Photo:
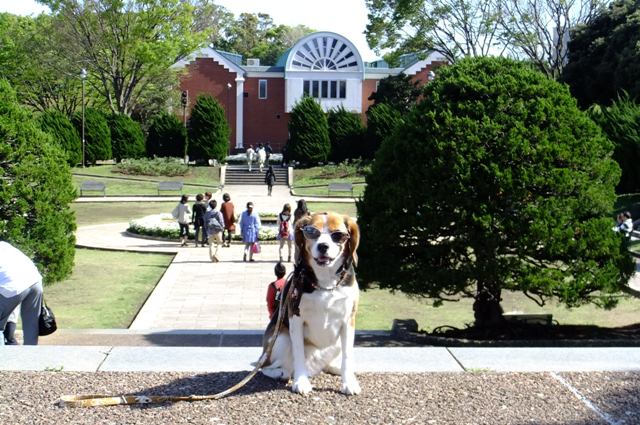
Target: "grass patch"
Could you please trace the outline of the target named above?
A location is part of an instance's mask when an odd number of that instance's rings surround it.
[[[45,288],[45,296],[47,303],[54,310],[58,325],[61,329],[86,328],[127,328],[157,283],[172,260],[172,255],[103,251],[77,248],[73,273],[69,279]]]
[[[430,331],[439,326],[447,325],[462,328],[468,323],[473,323],[473,311],[472,306],[473,300],[465,299],[452,303],[446,303],[442,306],[437,308],[433,307],[428,300],[415,299],[398,292],[392,295],[390,291],[379,289],[362,290],[356,323],[357,329],[366,330],[390,330],[393,319],[407,319],[412,318],[417,321],[420,329]],[[514,311],[520,311],[526,313],[553,313],[553,319],[563,324],[595,325],[605,327],[618,327],[638,323],[640,315],[640,299],[629,296],[622,296],[617,308],[607,311],[592,305],[588,305],[573,309],[569,309],[556,302],[550,302],[544,307],[539,307],[521,293],[511,292],[504,292],[502,306],[505,312]]]
[[[333,211],[342,214],[348,215],[352,217],[356,217],[357,213],[357,209],[355,203],[341,203],[319,202],[307,202],[308,209],[313,213],[318,212]],[[291,207],[295,209],[295,204]]]
[[[328,183],[321,186],[300,186],[296,185],[294,189],[296,196],[340,196],[344,197],[347,196],[351,197],[349,192],[334,192],[328,193]],[[353,186],[353,194],[354,198],[363,197],[366,185],[364,184],[357,184]],[[335,180],[336,183],[342,180]],[[332,179],[331,182],[335,182]]]
[[[320,185],[325,185],[331,182],[363,182],[369,166],[357,161],[352,162],[347,162],[335,165],[327,165],[301,169],[293,169],[294,181],[295,186]]]
[[[190,167],[187,175],[170,177],[166,176],[124,175],[120,173],[112,172],[114,165],[100,165],[84,168],[73,168],[73,180],[79,193],[80,184],[84,181],[90,180],[104,183],[106,187],[106,195],[111,196],[142,196],[157,195],[157,181],[179,181],[184,183],[183,192],[191,194],[202,193],[206,191],[215,192],[219,183],[219,167]],[[163,192],[162,195],[171,195],[171,192]],[[203,185],[208,187],[197,186],[193,185]],[[178,197],[179,193],[173,193]],[[75,175],[79,173],[84,176]]]
[[[140,218],[151,214],[170,213],[178,202],[180,197],[176,197],[176,202],[124,202],[76,203],[70,204],[76,215],[76,221],[78,226],[119,222],[128,222],[133,219]]]

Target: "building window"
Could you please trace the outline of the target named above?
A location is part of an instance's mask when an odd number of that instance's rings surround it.
[[[333,81],[325,80],[303,80],[303,95],[321,99],[346,99],[346,81],[344,80]]]
[[[267,80],[259,80],[259,89],[258,98],[261,99],[267,99]]]

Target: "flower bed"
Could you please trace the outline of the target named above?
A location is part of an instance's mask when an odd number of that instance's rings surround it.
[[[169,239],[179,240],[179,226],[176,220],[168,213],[163,213],[143,217],[138,219],[131,220],[127,231],[134,234]],[[259,234],[259,241],[268,241],[276,239],[277,231],[276,225],[268,222],[262,224]],[[235,233],[232,237],[233,240],[241,240],[241,235]],[[193,226],[190,226],[189,238],[194,238]]]

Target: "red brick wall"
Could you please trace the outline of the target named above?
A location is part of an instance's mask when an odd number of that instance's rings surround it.
[[[364,115],[368,109],[373,103],[373,101],[368,99],[376,90],[376,84],[378,80],[371,79],[370,81],[365,79],[362,84],[362,111]],[[366,121],[366,116],[362,119]]]
[[[190,111],[195,104],[197,96],[201,94],[209,94],[216,98],[225,110],[228,121],[231,128],[230,145],[231,149],[235,148],[236,92],[236,73],[231,72],[210,58],[199,58],[187,65],[187,70],[182,76],[180,82],[180,91],[188,90],[189,94],[189,104],[187,107],[187,119],[189,119]],[[227,83],[232,84],[229,90]],[[180,110],[180,120],[182,118]]]
[[[244,86],[244,92],[248,94],[244,99],[244,114],[243,143],[246,148],[251,144],[255,147],[259,143],[269,142],[275,152],[280,152],[288,140],[288,130],[289,114],[284,112],[285,104],[285,81],[283,77],[264,78],[260,77],[250,77],[245,79]],[[261,79],[267,80],[267,99],[258,99],[259,89],[259,83]]]
[[[427,65],[419,71],[419,72],[412,76],[412,81],[419,81],[419,86],[423,86],[424,84],[428,82],[428,71],[433,70],[436,74],[438,67],[447,64],[444,62],[435,61]]]

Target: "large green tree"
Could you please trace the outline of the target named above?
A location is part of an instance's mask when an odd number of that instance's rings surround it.
[[[36,264],[43,275],[45,283],[51,283],[67,277],[72,271],[75,248],[75,217],[69,206],[76,195],[67,161],[66,155],[60,147],[53,143],[50,136],[39,129],[30,112],[19,106],[14,91],[5,80],[0,80],[0,240],[6,240],[23,250]]]
[[[327,115],[327,120],[329,131],[329,137],[331,146],[330,159],[335,162],[341,162],[347,159],[351,159],[358,158],[363,156],[363,140],[365,131],[360,114],[347,111],[342,105],[340,107],[330,110]]]
[[[611,4],[609,8],[586,25],[576,28],[569,43],[569,61],[564,70],[562,79],[569,84],[572,93],[584,109],[594,103],[609,105],[625,90],[632,99],[640,99],[640,30],[640,0],[620,0]]]
[[[82,136],[82,128],[84,124],[84,152],[85,164],[91,164],[95,165],[98,160],[109,160],[113,159],[110,129],[105,114],[98,110],[93,108],[86,108],[84,118],[83,124],[82,113],[78,112],[73,116],[72,121],[78,133]]]
[[[201,95],[197,98],[196,103],[192,109],[188,124],[188,140],[187,149],[190,159],[199,160],[215,159],[221,161],[227,156],[229,147],[230,128],[227,122],[224,109],[216,99],[209,95]]]
[[[640,193],[640,169],[638,165],[640,161],[640,104],[633,102],[626,93],[609,107],[602,107],[596,104],[588,110],[589,114],[595,122],[599,124],[605,133],[615,146],[613,157],[621,167],[622,174],[617,189],[618,193]]]
[[[613,306],[633,271],[634,265],[625,248],[625,242],[619,234],[611,231],[611,217],[620,167],[610,158],[613,147],[600,130],[578,107],[566,88],[526,64],[499,58],[471,58],[443,68],[437,79],[425,88],[425,99],[404,118],[404,122],[383,144],[376,156],[362,202],[358,204],[359,223],[362,233],[360,253],[359,280],[380,282],[380,286],[435,299],[436,303],[465,296],[474,298],[475,323],[481,327],[496,324],[502,321],[500,303],[502,290],[521,291],[542,305],[552,296],[571,307],[591,302],[606,307]]]
[[[288,158],[306,164],[315,164],[319,162],[327,162],[331,147],[328,131],[328,124],[326,115],[317,101],[313,97],[304,96],[292,109],[288,126],[289,130],[289,138],[287,146],[287,154]]]
[[[148,89],[152,89],[166,92],[175,81],[170,65],[191,53],[206,40],[207,35],[197,12],[202,7],[209,7],[210,0],[100,0],[85,1],[75,0],[40,0],[51,8],[63,45],[75,46],[74,51],[81,51],[81,60],[90,75],[89,82],[101,96],[112,112],[130,114]]]
[[[367,124],[365,138],[365,143],[363,149],[363,154],[365,158],[372,159],[384,140],[391,135],[396,128],[403,122],[401,113],[384,102],[379,104],[375,104],[368,108],[367,113]]]

